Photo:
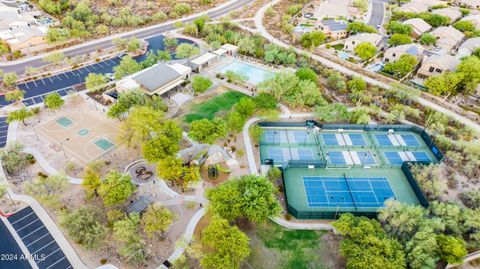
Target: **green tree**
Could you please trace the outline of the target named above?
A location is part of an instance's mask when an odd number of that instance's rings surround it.
[[[194,76],[192,80],[192,87],[196,94],[197,93],[203,93],[214,84],[213,83],[208,77],[206,77],[198,75],[196,76]]]
[[[143,157],[150,162],[156,162],[169,156],[174,156],[178,152],[179,148],[179,143],[182,137],[182,130],[174,121],[168,120],[169,121],[162,122],[161,126],[156,130],[153,138],[145,142],[142,146]]]
[[[103,85],[107,83],[108,83],[109,80],[107,76],[103,74],[91,73],[89,73],[85,79],[85,85],[88,90],[94,92],[100,90]]]
[[[390,33],[395,34],[399,34],[410,35],[412,31],[412,29],[411,25],[403,24],[402,22],[396,21],[392,21],[387,24],[386,28]]]
[[[192,7],[187,3],[177,3],[176,5],[175,3],[174,9],[175,13],[177,13],[179,15],[184,15],[189,13],[192,12]]]
[[[329,87],[340,92],[344,92],[347,88],[346,81],[342,74],[338,73],[340,72],[333,71],[327,78],[327,83],[328,87]]]
[[[408,54],[403,54],[405,55],[401,55],[399,59],[393,62],[390,62],[385,65],[384,71],[393,75],[398,78],[402,78],[406,75],[410,73],[414,68],[417,63],[417,59],[415,56]]]
[[[406,244],[405,249],[407,253],[406,257],[409,267],[414,269],[431,268],[435,268],[439,259],[437,252],[438,252],[438,245],[435,232],[431,228],[425,227],[416,233]]]
[[[120,140],[125,142],[127,146],[131,146],[141,144],[151,139],[153,133],[158,131],[161,127],[161,121],[163,118],[163,113],[159,111],[155,111],[154,109],[144,106],[135,106],[129,113],[128,117],[121,126],[121,130],[119,136]]]
[[[172,181],[179,182],[182,176],[183,170],[183,163],[182,159],[177,158],[174,156],[169,156],[164,159],[159,160],[157,167],[157,173],[162,179]]]
[[[473,93],[480,82],[480,72],[477,71],[480,70],[480,58],[474,56],[464,58],[461,62],[457,67],[457,71],[462,77],[462,83],[466,93]]]
[[[228,220],[232,220],[242,216],[246,217],[250,220],[258,223],[266,221],[270,217],[274,217],[281,213],[281,207],[275,196],[275,189],[272,183],[263,177],[249,175],[236,178],[225,183],[213,189],[206,190],[206,198],[210,201],[209,208],[212,212]]]
[[[135,73],[141,70],[142,69],[142,65],[134,60],[131,56],[128,55],[123,57],[119,65],[118,65],[114,67],[115,79],[120,79],[125,76]]]
[[[195,140],[201,143],[205,143],[210,144],[214,143],[217,139],[226,136],[226,124],[221,118],[216,118],[212,120],[206,119],[197,120],[192,122],[190,128],[188,135]]]
[[[9,123],[16,121],[21,121],[25,127],[27,125],[25,121],[26,119],[31,117],[35,115],[32,111],[26,108],[20,108],[22,109],[15,110],[10,112],[7,117],[6,122]]]
[[[6,92],[4,96],[6,101],[9,102],[13,101],[17,103],[18,102],[22,100],[24,96],[24,91],[23,91],[19,89],[17,89],[10,91]]]
[[[84,175],[83,177],[84,179],[81,185],[85,189],[87,196],[87,198],[92,198],[90,197],[98,196],[98,190],[101,184],[101,182],[100,173],[103,166],[103,162],[98,161],[94,161],[86,166],[84,171]]]
[[[178,45],[175,51],[176,55],[175,53],[176,58],[182,59],[185,58],[189,58],[199,54],[200,53],[200,49],[196,46],[191,44],[185,43],[181,43],[183,44]]]
[[[211,222],[203,231],[201,236],[199,248],[201,250],[197,253],[201,266],[204,268],[232,268],[230,269],[240,268],[240,265],[243,260],[250,255],[249,238],[236,227],[234,226],[230,226],[227,220],[216,217]]]
[[[424,45],[431,46],[435,45],[437,41],[437,37],[429,33],[426,33],[422,35],[420,39],[420,43]]]
[[[375,46],[368,42],[364,42],[355,47],[354,51],[356,55],[360,57],[363,60],[367,60],[374,56],[376,54],[377,50],[377,49]]]
[[[192,23],[196,26],[198,33],[203,33],[206,22],[210,21],[208,16],[201,16],[197,18]]]
[[[126,51],[129,52],[135,52],[140,50],[142,46],[142,42],[139,39],[135,38],[131,38],[126,44]]]
[[[326,37],[325,37],[324,33],[320,31],[314,30],[315,31],[305,33],[301,36],[300,41],[303,47],[311,49],[313,49],[317,47],[322,43],[324,42]]]
[[[107,232],[105,227],[99,222],[102,218],[102,211],[98,208],[91,206],[86,206],[78,209],[73,212],[65,214],[61,219],[60,223],[67,231],[70,237],[78,243],[88,249],[97,249],[102,245],[106,237]]]
[[[314,70],[313,70],[310,68],[306,67],[302,67],[297,70],[296,73],[295,73],[298,78],[302,80],[309,80],[315,83],[318,83],[318,77]]]
[[[157,53],[157,58],[159,61],[166,62],[171,60],[172,58],[170,53],[166,51],[162,50],[158,50]]]
[[[144,232],[151,238],[157,233],[161,233],[166,232],[173,221],[173,213],[168,209],[164,207],[160,206],[156,204],[152,204],[141,217],[141,221],[143,228]]]
[[[102,199],[104,204],[108,207],[116,205],[126,201],[135,190],[135,186],[131,183],[131,179],[129,175],[122,174],[117,171],[112,171],[106,175],[98,189],[98,194]]]
[[[21,144],[16,142],[12,143],[9,143],[6,148],[0,151],[0,159],[8,174],[13,174],[18,171],[24,169],[29,163],[28,154],[23,152],[24,146]]]
[[[351,269],[376,268],[389,269],[406,268],[405,255],[399,242],[393,239],[388,238],[378,222],[364,217],[354,217],[351,213],[340,215],[340,219],[332,223],[335,228],[344,238],[341,243],[340,247],[340,251],[346,258],[346,267]]]
[[[114,222],[113,227],[113,236],[116,241],[121,244],[117,250],[118,254],[124,258],[130,263],[136,265],[142,264],[145,260],[147,254],[145,248],[145,244],[140,235],[138,229],[140,222],[140,216],[135,213],[131,213],[128,218],[122,219]]]
[[[455,94],[460,90],[462,80],[462,76],[457,73],[448,71],[439,75],[429,77],[424,81],[424,86],[428,88],[429,92],[430,92],[436,95],[446,95]]]
[[[12,87],[16,85],[17,83],[18,77],[17,73],[13,72],[8,72],[10,73],[4,73],[3,76],[3,83],[8,87]]]
[[[46,38],[49,43],[61,42],[65,41],[70,38],[71,34],[69,29],[63,28],[49,28],[49,30],[47,32]]]
[[[471,32],[475,30],[475,25],[472,21],[466,20],[462,20],[453,24],[453,27],[462,32]]]
[[[59,108],[63,106],[64,102],[65,102],[58,93],[50,93],[52,94],[48,94],[44,99],[44,103],[46,107],[54,111],[58,110]]]
[[[340,103],[326,103],[322,105],[316,106],[315,111],[315,116],[319,121],[328,123],[331,122],[348,122],[350,115],[346,106]]]
[[[172,51],[176,48],[178,44],[178,40],[175,38],[164,38],[163,41],[163,43],[165,47],[165,49]]]
[[[377,30],[373,27],[362,22],[356,21],[355,22],[349,23],[347,27],[347,31],[351,34],[362,33],[377,33]]]
[[[458,264],[462,263],[464,256],[468,254],[466,247],[465,241],[463,239],[448,235],[441,234],[436,237],[438,243],[439,249],[439,255],[441,259],[451,264]]]
[[[58,63],[65,60],[65,56],[63,52],[52,52],[43,58],[43,60],[52,63]]]
[[[407,35],[403,34],[393,34],[387,42],[390,46],[396,46],[405,44],[409,44],[413,42],[411,38]]]
[[[282,173],[280,169],[276,167],[271,167],[267,173],[267,177],[270,181],[274,183],[275,182],[280,179],[281,179]]]
[[[433,27],[436,28],[442,26],[447,25],[450,23],[450,19],[448,17],[437,14],[435,14],[428,12],[424,12],[426,13],[422,13],[418,16],[424,20]]]
[[[347,86],[350,91],[362,91],[366,90],[367,86],[367,83],[360,77],[353,77],[349,82],[348,80]]]
[[[59,199],[59,195],[66,189],[69,184],[68,180],[65,175],[59,175],[52,175],[48,176],[40,175],[32,181],[26,182],[23,185],[25,193],[34,197],[46,205],[50,207],[56,208],[60,208]]]

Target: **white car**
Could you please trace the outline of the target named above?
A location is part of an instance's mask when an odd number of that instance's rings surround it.
[[[105,76],[111,81],[115,80],[115,75],[112,73],[106,73]]]

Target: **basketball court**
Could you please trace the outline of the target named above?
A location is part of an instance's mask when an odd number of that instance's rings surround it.
[[[118,132],[119,128],[116,124],[102,116],[81,110],[73,110],[62,114],[36,128],[38,132],[52,142],[60,150],[64,149],[66,154],[70,158],[74,158],[86,164],[98,158],[115,147],[114,142]]]

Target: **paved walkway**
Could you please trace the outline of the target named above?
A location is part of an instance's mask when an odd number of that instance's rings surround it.
[[[369,84],[386,89],[391,89],[390,85],[379,81],[370,77],[349,69],[339,64],[305,50],[294,47],[279,40],[272,36],[265,28],[262,21],[266,10],[270,7],[281,1],[279,0],[275,0],[260,8],[255,15],[255,24],[258,32],[265,38],[276,45],[286,48],[293,48],[298,53],[306,55],[319,62],[327,67],[334,69],[349,76],[354,76],[361,77]],[[477,123],[465,117],[432,102],[421,97],[418,97],[416,101],[423,106],[428,107],[444,114],[477,131],[480,132],[480,125]]]
[[[476,252],[471,253],[463,257],[463,260],[462,264],[464,264],[471,261],[478,259],[480,259],[480,251],[476,251]],[[452,265],[453,264],[448,264],[446,267],[446,269],[455,268],[459,266],[458,264]]]
[[[271,220],[280,225],[286,228],[294,230],[321,230],[334,231],[334,229],[332,225],[324,223],[303,223],[287,221],[287,220],[280,218],[271,218]]]

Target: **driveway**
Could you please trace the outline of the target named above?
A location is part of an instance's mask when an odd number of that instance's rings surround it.
[[[383,21],[384,15],[384,2],[373,1],[372,4],[372,11],[371,16],[369,20],[368,24],[376,28],[377,29],[379,29],[378,25],[381,25]]]

